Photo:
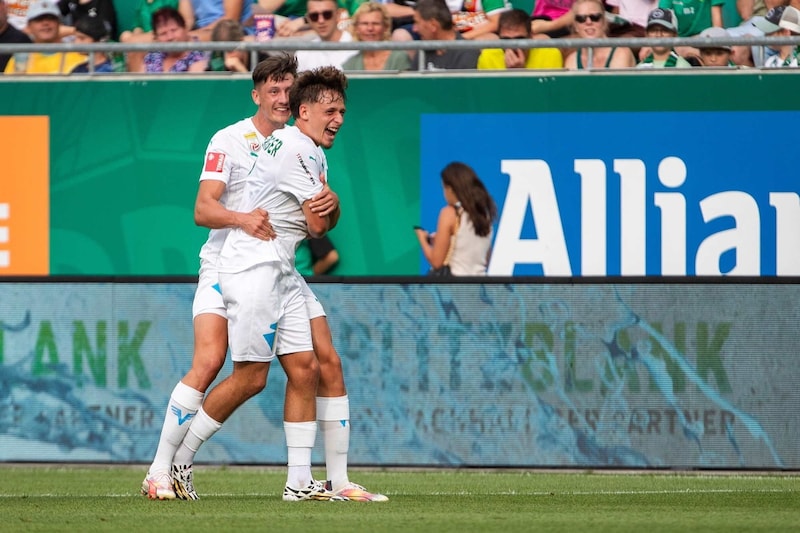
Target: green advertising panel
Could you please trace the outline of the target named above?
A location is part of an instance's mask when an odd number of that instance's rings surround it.
[[[205,146],[215,131],[253,113],[248,78],[127,78],[87,80],[0,80],[0,117],[40,116],[49,117],[49,139],[29,138],[31,146],[49,146],[49,274],[56,275],[195,275],[198,267],[197,255],[207,232],[193,223],[193,207]],[[329,155],[331,185],[340,195],[343,213],[339,226],[330,234],[342,258],[335,275],[412,275],[420,272],[420,254],[412,226],[421,220],[421,184],[439,181],[438,172],[421,165],[421,125],[423,117],[451,114],[521,114],[637,112],[782,111],[799,110],[800,77],[793,73],[734,72],[729,73],[578,75],[568,73],[539,76],[450,76],[420,75],[351,78],[346,122]],[[745,123],[727,139],[706,139],[696,124],[688,124],[685,143],[708,144],[709,151],[724,151],[734,158],[754,132],[768,130],[769,125]],[[481,125],[457,140],[479,156],[486,139],[540,138],[548,133],[524,128],[502,131]],[[572,137],[549,141],[586,146],[605,134],[602,120],[595,130],[576,128]],[[658,135],[658,124],[641,123],[642,135]],[[3,180],[26,180],[24,168],[20,175],[3,175]],[[17,135],[16,131],[0,131],[0,141]]]

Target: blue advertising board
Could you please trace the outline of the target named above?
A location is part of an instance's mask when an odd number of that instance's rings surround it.
[[[499,211],[489,275],[600,276],[800,276],[800,189],[795,151],[779,149],[775,139],[791,137],[788,125],[800,120],[800,111],[728,111],[724,112],[614,112],[493,114],[427,114],[421,116],[421,196],[422,225],[432,230],[444,203],[439,172],[451,161],[461,161],[473,167],[497,203]],[[769,125],[769,134],[755,134],[765,125]],[[421,259],[421,273],[428,267]]]

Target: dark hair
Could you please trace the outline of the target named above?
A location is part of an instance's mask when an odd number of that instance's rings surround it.
[[[531,27],[530,16],[526,11],[519,9],[510,9],[512,10],[503,11],[500,15],[498,21],[498,32],[500,28],[516,28],[521,27],[525,28],[525,32],[528,37],[531,37]]]
[[[496,204],[475,172],[470,166],[460,162],[452,162],[441,171],[442,183],[450,187],[463,208],[468,214],[479,237],[489,235],[493,223],[497,215]]]
[[[426,21],[431,20],[437,20],[443,30],[451,30],[453,27],[453,16],[449,8],[444,0],[419,0],[414,8],[421,18]]]
[[[296,78],[298,65],[297,60],[294,55],[284,52],[270,56],[258,63],[253,71],[252,77],[254,89],[270,80],[277,82],[283,80],[286,76],[291,75]]]
[[[186,22],[183,16],[177,9],[170,7],[163,7],[154,12],[151,17],[151,25],[154,31],[157,28],[170,21],[175,21],[180,27],[186,28]]]
[[[80,18],[74,23],[75,30],[88,36],[95,42],[107,41],[110,37],[111,32],[106,22],[99,17],[86,15]]]
[[[334,66],[325,66],[301,72],[290,90],[289,97],[289,103],[292,116],[296,118],[299,116],[299,107],[303,104],[320,102],[325,93],[330,92],[341,95],[343,101],[346,101],[346,91],[348,84],[347,78],[343,72]]]

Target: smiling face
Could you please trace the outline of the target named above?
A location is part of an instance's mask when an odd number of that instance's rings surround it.
[[[44,15],[28,21],[28,27],[33,37],[34,43],[56,43],[60,41],[59,36],[59,32],[60,22],[57,16],[49,15]]]
[[[574,23],[574,28],[579,37],[586,38],[603,38],[607,36],[606,31],[606,26],[605,11],[602,3],[595,0],[585,0],[577,2],[573,5],[574,14],[575,18]]]
[[[282,80],[278,81],[273,79],[269,79],[251,92],[254,103],[258,106],[258,114],[275,129],[280,129],[287,123],[291,115],[289,104],[289,91],[295,79],[293,75],[286,75]]]
[[[328,90],[321,93],[317,101],[312,103],[305,103],[300,105],[299,114],[296,124],[299,129],[308,136],[318,145],[326,149],[331,147],[344,121],[345,105],[343,96],[339,93]]]

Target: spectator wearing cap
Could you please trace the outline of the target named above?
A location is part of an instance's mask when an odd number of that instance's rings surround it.
[[[534,69],[561,69],[563,65],[563,58],[560,50],[555,48],[507,49],[494,48],[483,50],[478,59],[478,69],[498,70],[519,68]],[[500,40],[517,40],[532,39],[532,33],[528,12],[518,9],[501,12],[498,23],[498,35]]]
[[[98,17],[87,17],[79,18],[75,24],[75,42],[78,44],[85,44],[106,42],[111,38],[107,27],[103,20]],[[114,71],[114,67],[112,62],[108,55],[102,51],[94,52],[94,59],[92,68],[90,68],[90,62],[87,61],[77,66],[72,70],[71,74],[96,73],[110,73]]]
[[[646,38],[675,38],[678,34],[677,19],[674,13],[669,9],[656,8],[650,12],[647,20],[646,33]],[[670,46],[652,46],[650,54],[645,57],[637,66],[639,68],[688,68],[692,66],[687,60],[682,57]]]
[[[702,66],[707,67],[736,67],[737,65],[731,60],[732,46],[728,44],[723,44],[712,41],[723,39],[728,39],[732,36],[724,28],[712,27],[704,29],[697,37],[711,41],[711,43],[698,45]]]
[[[778,53],[765,60],[764,68],[796,68],[799,66],[800,46],[794,46],[790,44],[781,46]],[[800,10],[791,6],[786,6],[782,13],[778,23],[779,29],[773,35],[787,37],[800,35]]]
[[[17,53],[11,58],[5,68],[5,73],[32,74],[69,74],[74,67],[86,61],[86,55],[74,52],[37,53]],[[60,42],[59,30],[60,26],[60,11],[56,3],[52,0],[37,0],[29,6],[27,18],[29,31],[35,44],[51,44]]]
[[[781,5],[769,9],[763,17],[757,16],[753,17],[750,22],[756,30],[755,36],[775,36],[779,35],[780,28],[779,23],[786,6]],[[753,46],[751,49],[751,55],[754,67],[763,67],[769,58],[778,55],[780,46],[775,48],[769,46]]]
[[[8,7],[5,0],[0,0],[0,45],[5,44],[19,44],[30,43],[31,40],[29,36],[11,24],[8,17]],[[0,54],[0,73],[4,70],[12,54]]]
[[[683,38],[697,35],[708,27],[723,27],[722,7],[727,0],[659,0],[658,8],[673,10],[677,18],[678,35]],[[693,51],[685,51],[678,49],[679,54],[686,56]]]

